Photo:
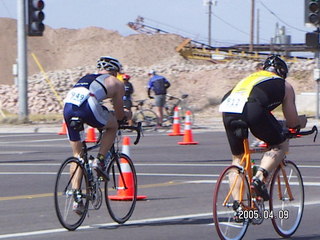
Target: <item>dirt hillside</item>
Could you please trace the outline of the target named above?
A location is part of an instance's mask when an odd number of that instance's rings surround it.
[[[118,58],[126,66],[149,66],[162,61],[177,54],[174,49],[182,40],[181,36],[173,35],[145,35],[135,34],[125,37],[121,36],[116,32],[95,27],[91,27],[77,30],[73,29],[53,29],[47,26],[43,37],[28,37],[28,47],[29,75],[39,72],[38,68],[31,57],[31,53],[34,53],[38,58],[46,71],[59,70],[95,64],[97,58],[103,55],[109,55]],[[1,53],[0,58],[0,83],[12,83],[12,66],[15,62],[17,53],[17,45],[16,20],[5,18],[0,18],[0,49]]]
[[[95,27],[80,29],[53,29],[47,26],[43,37],[28,37],[28,61],[30,108],[31,113],[61,112],[61,107],[53,93],[43,94],[51,91],[30,54],[35,54],[57,89],[59,95],[62,99],[70,87],[80,76],[88,72],[94,72],[97,58],[104,55],[108,55],[118,58],[124,66],[124,71],[132,76],[132,82],[136,90],[134,95],[135,99],[147,98],[145,88],[148,78],[146,74],[150,69],[154,69],[168,78],[172,84],[169,93],[177,95],[187,92],[190,96],[190,105],[199,112],[212,114],[216,111],[216,107],[224,93],[232,87],[236,82],[247,74],[253,71],[257,62],[242,59],[218,63],[214,63],[197,60],[185,60],[174,49],[184,40],[181,36],[170,34],[157,34],[153,35],[135,34],[124,37],[113,31]],[[9,92],[14,93],[18,90],[13,84],[12,67],[16,59],[17,51],[16,20],[0,17],[0,90],[1,94],[0,99],[3,109],[13,112],[17,112],[17,97],[12,94],[5,94]],[[288,79],[295,88],[297,93],[315,90],[315,84],[312,78],[312,73],[314,66],[314,61],[302,61],[290,63],[290,75]],[[52,106],[46,109],[47,104]],[[49,95],[52,97],[48,103]],[[38,104],[42,102],[44,106]]]

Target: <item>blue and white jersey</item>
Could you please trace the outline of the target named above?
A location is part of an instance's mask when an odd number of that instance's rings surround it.
[[[90,74],[81,78],[68,93],[66,98],[64,100],[65,103],[71,103],[75,105],[79,106],[91,96],[96,98],[98,102],[99,102],[107,98],[107,90],[105,86],[105,78],[109,77],[111,75],[105,74]]]

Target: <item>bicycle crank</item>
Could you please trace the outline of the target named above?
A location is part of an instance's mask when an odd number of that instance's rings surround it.
[[[253,218],[251,219],[251,223],[254,225],[259,225],[263,222],[264,218],[264,214],[265,208],[263,199],[259,198],[256,198],[253,200],[258,212],[258,216],[257,218]]]

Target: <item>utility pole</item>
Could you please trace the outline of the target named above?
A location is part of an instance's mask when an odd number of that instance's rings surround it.
[[[212,0],[209,0],[208,3],[208,22],[209,20],[208,25],[208,45],[211,46],[211,23],[212,7]]]
[[[212,25],[211,27],[212,23],[212,8],[213,4],[216,5],[217,1],[218,0],[203,0],[203,4],[204,6],[208,6],[208,45],[211,46],[211,31]]]
[[[251,0],[251,26],[250,30],[251,28],[250,33],[250,44],[249,51],[252,52],[253,50],[254,34],[254,20],[255,4],[255,0]]]
[[[26,26],[26,9],[25,0],[17,0],[17,38],[18,44],[17,48],[18,62],[18,88],[19,120],[24,123],[28,121],[28,110],[27,81],[27,75],[28,77],[27,68],[27,49]]]
[[[256,32],[256,44],[259,44],[260,42],[260,12],[258,8],[257,10],[257,19],[256,23],[257,21]]]

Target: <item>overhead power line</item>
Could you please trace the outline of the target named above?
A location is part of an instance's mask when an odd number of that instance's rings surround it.
[[[4,0],[1,0],[1,2],[8,13],[9,17],[12,18],[13,18],[11,13],[6,5]]]
[[[283,20],[276,14],[263,3],[263,1],[260,1],[261,5],[271,14],[275,17],[281,22],[287,26],[298,31],[304,32],[308,32],[306,31],[298,28],[289,24]]]

